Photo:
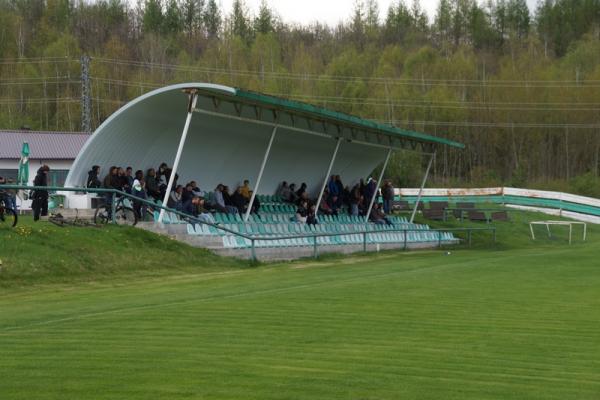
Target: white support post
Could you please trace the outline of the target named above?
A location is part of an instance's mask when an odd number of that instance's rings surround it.
[[[185,143],[191,120],[197,101],[197,93],[194,91],[189,94],[188,111],[183,131],[181,137],[179,145],[173,165],[170,176],[165,195],[163,201],[163,206],[166,207],[168,203],[169,196],[174,182],[178,166]],[[160,224],[163,220],[165,210],[162,208],[157,222]]]
[[[411,216],[410,223],[413,223],[422,195],[423,190],[427,180],[433,161],[435,157],[435,151],[431,156],[431,157],[419,191],[416,203],[415,203],[413,211]]]
[[[391,155],[392,153],[392,148],[390,147],[387,153],[387,154],[382,170],[378,179],[375,191],[370,201],[369,207],[367,210],[365,217],[365,223],[367,223],[370,215],[371,210],[377,197],[377,193],[379,189],[386,169]]]
[[[320,204],[322,200],[323,195],[329,179],[330,179],[330,175],[337,155],[341,142],[342,138],[338,137],[336,145],[325,177],[325,178],[321,189],[318,198],[315,209],[315,218],[318,214],[318,212]]]
[[[262,162],[256,183],[255,187],[252,193],[250,201],[246,212],[244,216],[244,222],[247,222],[251,212],[259,187],[262,177],[268,158],[270,154],[271,148],[277,132],[278,126],[276,125],[273,130]]]

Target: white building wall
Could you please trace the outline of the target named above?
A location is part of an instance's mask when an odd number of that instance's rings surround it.
[[[64,170],[69,171],[72,165],[74,160],[49,160],[29,159],[29,185],[33,185],[34,180],[38,169],[44,164],[48,165],[51,170]],[[14,160],[0,159],[0,169],[5,169],[18,170],[19,160]],[[23,200],[21,197],[17,196],[17,204],[19,209],[30,210],[31,208],[31,200]]]

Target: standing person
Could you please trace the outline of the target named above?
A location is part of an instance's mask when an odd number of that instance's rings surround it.
[[[385,214],[389,214],[391,211],[394,198],[394,188],[391,182],[389,180],[385,182],[382,192],[383,198],[383,206]]]
[[[32,207],[34,215],[34,221],[38,221],[41,216],[47,216],[48,212],[48,191],[44,189],[36,189],[32,196],[33,201],[32,203]],[[47,186],[48,173],[50,169],[47,165],[44,165],[38,169],[37,174],[34,180],[34,186],[39,187],[43,187]]]
[[[94,165],[90,171],[88,173],[88,177],[86,183],[86,187],[89,188],[100,188],[102,185],[101,181],[99,180],[100,166],[96,165]]]
[[[143,177],[143,171],[139,170],[135,172],[135,178],[132,185],[132,193],[135,197],[146,200],[147,198],[147,194],[145,188],[145,181]],[[139,201],[133,201],[134,210],[137,214],[139,219],[143,221],[145,220],[147,208],[146,204]]]
[[[156,177],[156,173],[154,168],[148,169],[146,179],[145,178],[146,183],[147,195],[157,200],[163,200],[160,197],[160,191]]]
[[[126,168],[126,173],[125,175],[127,187],[126,186],[126,191],[131,194],[132,189],[134,180],[133,171],[131,166],[130,166]]]

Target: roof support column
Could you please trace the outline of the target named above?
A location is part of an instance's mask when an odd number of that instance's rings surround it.
[[[376,188],[370,201],[370,203],[365,216],[365,223],[367,223],[374,203],[376,198],[386,169],[391,155],[392,153],[392,148],[390,147],[387,153],[382,170],[378,179],[377,183]]]
[[[319,194],[315,209],[315,218],[318,214],[318,212],[321,201],[331,173],[341,142],[342,138],[338,137],[334,151],[326,174],[323,183],[322,187]]]
[[[167,206],[169,197],[171,192],[178,166],[185,143],[194,110],[196,106],[197,100],[197,90],[191,90],[188,95],[189,98],[188,103],[188,111],[183,131],[181,137],[179,145],[173,165],[167,187],[165,195],[163,201],[163,206],[166,207]],[[160,214],[158,219],[158,223],[162,223],[164,215],[165,210],[161,208]]]
[[[428,166],[421,185],[413,211],[411,216],[410,223],[413,223],[422,195],[422,193],[428,177],[433,161],[435,158],[436,153],[435,152],[431,154],[431,158],[428,164]]]
[[[264,156],[262,162],[256,183],[255,187],[252,193],[251,198],[244,216],[244,222],[247,222],[251,212],[259,187],[263,174],[268,158],[270,154],[271,148],[277,132],[278,126],[276,125],[273,130],[270,139]]]

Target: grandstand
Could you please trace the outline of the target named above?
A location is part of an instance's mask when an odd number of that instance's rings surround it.
[[[399,150],[419,151],[429,157],[429,166],[422,183],[424,187],[434,154],[442,146],[464,148],[462,144],[439,137],[401,129],[302,103],[219,85],[203,83],[187,83],[164,87],[143,95],[124,106],[104,122],[81,150],[67,178],[66,187],[81,187],[90,166],[99,164],[105,172],[113,165],[148,169],[163,161],[173,166],[162,204],[166,204],[177,173],[180,183],[195,180],[206,192],[221,184],[236,188],[245,177],[255,184],[245,215],[215,215],[220,227],[182,224],[178,218],[161,210],[153,224],[145,224],[147,229],[172,234],[184,241],[230,254],[239,255],[247,249],[252,240],[235,234],[279,237],[275,240],[256,240],[252,247],[262,249],[277,258],[295,258],[315,244],[328,247],[328,251],[349,252],[366,248],[428,247],[457,241],[451,234],[430,232],[427,226],[413,224],[414,214],[409,218],[393,217],[394,229],[369,225],[368,218],[377,195],[365,200],[363,216],[319,216],[319,224],[315,226],[292,223],[294,210],[273,195],[282,181],[308,183],[307,194],[319,204],[331,174],[343,176],[346,184],[352,185],[368,177],[377,166],[384,164],[376,183],[379,188],[392,152]],[[89,208],[89,197],[83,205],[71,194],[70,207]],[[259,218],[250,214],[256,199],[262,206]],[[273,249],[287,249],[277,256]],[[360,235],[362,231],[374,232],[368,235]]]

